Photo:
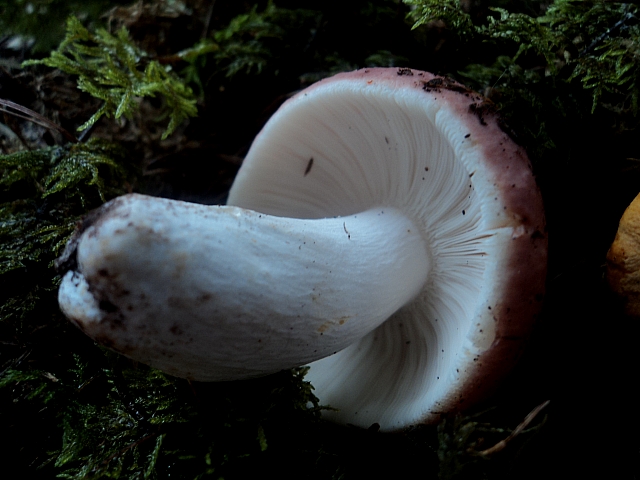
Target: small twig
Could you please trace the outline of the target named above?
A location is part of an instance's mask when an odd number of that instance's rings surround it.
[[[487,449],[477,452],[475,454],[486,457],[503,450],[510,442],[525,430],[528,425],[532,422],[541,411],[549,405],[550,401],[549,399],[533,409],[524,419],[511,433],[511,434],[491,447]]]
[[[99,376],[102,374],[100,373],[98,373],[94,375],[86,381],[81,384],[80,387],[77,388],[77,393],[79,393],[81,392],[91,383]]]
[[[49,372],[44,372],[42,375],[49,380],[50,380],[54,383],[56,383],[60,380],[59,379]]]
[[[631,13],[629,11],[625,16],[605,32],[592,41],[592,43],[581,52],[580,51],[579,57],[583,57],[585,55],[589,53],[593,50],[601,43],[607,38],[609,37],[618,30],[624,30],[630,28],[626,24],[628,20],[635,19],[637,18]]]
[[[211,22],[216,1],[217,0],[213,0],[210,5],[206,14],[203,29],[201,35],[201,39],[203,39],[207,38]]]
[[[78,142],[80,143],[84,143],[89,137],[94,130],[97,124],[101,121],[104,116],[101,116],[88,127],[82,131],[78,137]]]
[[[64,128],[54,123],[45,117],[32,110],[8,100],[0,99],[0,111],[4,112],[18,118],[26,120],[48,129],[57,131],[68,141],[74,143],[78,143],[78,139]]]

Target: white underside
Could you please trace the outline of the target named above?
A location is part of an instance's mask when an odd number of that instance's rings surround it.
[[[380,205],[401,210],[420,227],[433,259],[429,279],[418,298],[357,343],[335,355],[311,364],[308,376],[321,402],[338,410],[324,412],[328,418],[365,427],[377,422],[383,430],[394,430],[429,419],[438,413],[441,401],[464,384],[473,368],[474,359],[492,344],[495,334],[490,308],[504,289],[499,277],[489,277],[507,261],[498,248],[513,236],[512,228],[501,228],[502,201],[490,178],[486,177],[474,142],[460,126],[460,119],[437,102],[425,101],[425,93],[414,89],[394,90],[374,83],[367,91],[336,81],[297,97],[278,112],[255,141],[231,191],[228,203],[275,215],[308,218],[348,215]]]

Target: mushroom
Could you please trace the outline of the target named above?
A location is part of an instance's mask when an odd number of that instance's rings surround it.
[[[640,317],[640,194],[634,198],[621,217],[615,238],[607,254],[607,267],[606,278],[611,288],[623,301],[625,314],[636,318]]]
[[[92,338],[116,351],[177,376],[204,381],[241,379],[309,363],[309,377],[321,402],[337,409],[325,413],[332,420],[367,427],[377,422],[383,430],[397,430],[416,423],[437,421],[441,413],[462,409],[485,396],[515,363],[541,304],[546,270],[546,236],[541,198],[525,153],[501,130],[497,118],[483,98],[451,80],[411,69],[367,69],[335,76],[313,85],[282,104],[255,140],[230,191],[228,206],[205,206],[138,195],[119,197],[86,218],[60,261],[68,267],[58,294],[62,311]]]

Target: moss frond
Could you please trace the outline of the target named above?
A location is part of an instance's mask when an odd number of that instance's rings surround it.
[[[273,55],[274,51],[282,50],[283,45],[276,49],[272,48],[274,43],[282,44],[292,31],[302,28],[310,28],[321,13],[316,11],[300,9],[288,9],[278,7],[270,0],[263,11],[258,11],[258,6],[254,5],[248,13],[241,14],[233,18],[225,28],[215,32],[214,38],[220,48],[214,55],[218,63],[228,76],[233,76],[240,72],[260,74]]]
[[[90,208],[98,206],[108,198],[122,192],[122,185],[129,172],[124,166],[124,151],[118,146],[99,140],[92,140],[84,144],[75,144],[65,147],[56,146],[34,151],[23,151],[0,156],[0,282],[6,286],[0,304],[3,321],[16,316],[21,317],[34,308],[41,291],[53,288],[55,284],[52,262],[61,251],[74,228],[78,216]],[[10,272],[28,271],[42,273],[44,283],[32,285],[32,289],[27,288],[20,294],[11,295],[17,286],[12,285]]]
[[[127,30],[123,27],[114,35],[104,29],[98,29],[92,34],[74,15],[68,18],[66,36],[56,51],[53,51],[49,57],[41,60],[28,60],[23,65],[35,65],[40,64],[59,69],[66,73],[78,76],[78,88],[103,101],[103,106],[78,129],[83,130],[92,126],[102,115],[116,119],[123,117],[130,118],[136,109],[140,98],[158,96],[162,98],[169,123],[163,135],[163,139],[172,133],[178,125],[186,119],[197,115],[196,100],[191,89],[167,66],[161,65],[158,61],[149,59],[147,54],[136,46],[130,38]]]
[[[476,28],[472,21],[471,16],[463,10],[459,0],[403,0],[403,3],[410,5],[413,9],[408,16],[413,20],[413,29],[426,25],[437,20],[441,20],[450,28],[462,38],[465,38],[476,33]]]
[[[122,179],[126,177],[126,169],[113,158],[123,159],[126,151],[116,145],[99,139],[92,139],[85,144],[74,144],[67,148],[62,155],[58,152],[59,158],[55,165],[43,180],[43,185],[45,189],[44,197],[66,190],[68,196],[78,196],[84,207],[88,206],[82,187],[93,186],[103,203],[108,196],[113,196],[120,191],[104,183],[100,170],[101,167],[108,170],[112,176]]]
[[[492,14],[486,18],[486,22],[476,24],[456,0],[404,0],[417,8],[410,14],[415,28],[435,20],[441,20],[465,42],[478,41],[493,45],[497,51],[508,52],[515,50],[510,56],[512,63],[531,71],[543,71],[545,75],[556,77],[562,81],[579,81],[584,89],[591,92],[592,100],[591,113],[599,106],[637,114],[640,91],[640,26],[638,20],[638,8],[635,4],[593,0],[578,2],[571,0],[556,0],[542,15],[534,16],[524,13],[512,13],[503,8],[491,8]],[[532,54],[540,59],[535,62],[522,58]],[[485,74],[476,80],[486,82]],[[467,79],[472,74],[467,70]]]
[[[189,385],[187,381],[167,376],[160,372],[143,366],[137,367],[111,352],[106,351],[89,362],[74,354],[69,368],[53,375],[50,371],[9,369],[0,379],[0,390],[10,388],[15,402],[29,402],[40,405],[40,409],[54,415],[62,431],[62,442],[56,450],[50,450],[47,462],[55,467],[58,478],[77,479],[124,478],[128,479],[165,478],[170,474],[179,478],[204,478],[211,475],[229,478],[244,478],[236,472],[258,473],[265,463],[286,458],[294,447],[301,454],[299,440],[308,441],[309,455],[317,459],[319,455],[312,434],[320,412],[309,383],[303,381],[304,370],[282,373],[272,377],[233,385]],[[290,459],[292,465],[279,467],[281,471],[294,471],[296,463]]]

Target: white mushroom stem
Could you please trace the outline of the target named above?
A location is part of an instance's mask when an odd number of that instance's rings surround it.
[[[130,194],[107,205],[83,232],[76,244],[77,268],[65,274],[58,299],[65,314],[96,340],[135,359],[178,376],[204,381],[227,380],[267,374],[311,362],[335,353],[372,331],[422,290],[429,271],[429,255],[424,240],[412,221],[397,209],[376,208],[352,216],[312,220],[276,217],[228,206],[204,206]]]

